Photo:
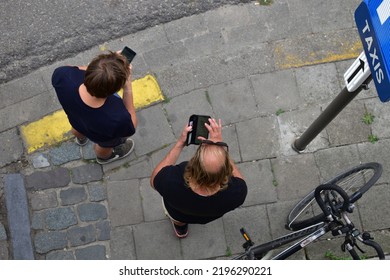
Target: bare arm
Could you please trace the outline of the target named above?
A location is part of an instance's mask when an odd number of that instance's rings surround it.
[[[186,127],[184,128],[180,137],[173,147],[168,153],[165,157],[156,167],[153,171],[150,180],[150,184],[154,189],[154,179],[157,174],[161,171],[161,169],[167,166],[174,165],[179,157],[185,145],[186,138],[189,131],[191,131],[192,127],[193,126],[186,125]]]
[[[232,159],[231,158],[230,162],[233,168],[233,169],[232,173],[234,177],[237,177],[243,179],[241,180],[245,180],[243,176],[237,167]]]
[[[135,129],[137,126],[138,122],[134,105],[133,97],[132,84],[132,77],[131,72],[132,68],[130,64],[130,74],[127,80],[123,90],[123,102],[126,108],[130,114],[131,116],[134,127]]]
[[[222,123],[220,118],[218,121],[218,123],[215,118],[210,118],[208,119],[210,124],[205,123],[205,125],[207,129],[209,132],[209,140],[213,141],[214,142],[221,142],[222,140]],[[200,137],[198,138],[201,140],[205,139],[206,138]]]
[[[216,142],[222,141],[222,123],[220,118],[217,123],[216,119],[210,118],[209,121],[210,125],[206,123],[205,125],[209,132],[209,140]],[[244,178],[232,159],[230,159],[230,162],[233,168],[233,172],[232,173],[234,177],[236,177],[240,178],[244,180]]]

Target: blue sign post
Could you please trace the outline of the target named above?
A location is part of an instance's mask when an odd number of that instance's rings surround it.
[[[364,50],[347,71],[344,75],[346,86],[307,129],[303,134],[292,143],[292,149],[298,152],[303,151],[310,142],[340,113],[344,107],[352,101],[362,89],[367,89],[372,79],[374,80],[378,95],[382,102],[386,102],[390,100],[390,78],[389,74],[390,70],[390,0],[364,0],[355,11],[355,19],[360,36],[363,44]]]
[[[386,102],[390,100],[390,28],[390,0],[364,0],[355,11],[355,20],[364,49],[365,54],[368,62],[379,98],[382,102]]]

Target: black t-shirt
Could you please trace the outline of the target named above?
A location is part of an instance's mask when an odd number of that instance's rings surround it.
[[[160,193],[163,198],[165,206],[171,217],[180,222],[196,224],[205,224],[221,217],[226,213],[242,205],[245,200],[247,193],[247,187],[245,181],[240,178],[234,177],[231,178],[226,189],[218,192],[210,196],[202,196],[192,191],[185,183],[183,176],[185,168],[188,162],[183,162],[178,165],[163,167],[156,176],[153,183],[156,190]]]
[[[122,99],[113,95],[109,96],[101,107],[97,108],[90,107],[83,102],[79,94],[79,87],[84,81],[85,71],[78,68],[78,67],[64,66],[56,69],[52,76],[52,84],[57,94],[59,101],[68,117],[71,126],[94,142],[106,142],[118,138],[131,136],[136,132],[130,114],[123,103]]]

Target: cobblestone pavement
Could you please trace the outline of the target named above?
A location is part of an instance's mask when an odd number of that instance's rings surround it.
[[[0,85],[0,174],[0,259],[210,259],[227,258],[241,252],[243,240],[238,230],[244,226],[257,244],[285,234],[284,223],[288,212],[296,202],[320,183],[361,162],[377,161],[383,165],[384,171],[378,183],[359,201],[354,219],[355,223],[373,235],[386,252],[390,253],[390,137],[388,105],[380,102],[374,88],[360,93],[324,131],[299,155],[291,149],[291,142],[305,130],[344,87],[343,74],[362,50],[352,14],[361,1],[355,0],[279,0],[268,6],[256,5],[257,1],[243,5],[228,6],[154,27],[108,43],[109,49],[116,50],[127,44],[139,52],[133,66],[135,77],[141,77],[149,73],[156,77],[166,100],[138,110],[139,126],[134,136],[135,150],[128,158],[103,166],[96,164],[91,143],[81,148],[71,140],[27,154],[20,132],[21,125],[35,121],[61,108],[50,84],[51,73],[58,65],[84,65],[98,52],[98,47],[70,59],[38,70],[22,78]],[[194,114],[209,114],[222,119],[224,141],[229,144],[231,155],[246,178],[249,189],[248,197],[242,207],[207,225],[190,225],[188,238],[180,240],[175,237],[170,223],[163,213],[160,196],[150,188],[149,179],[153,168],[165,155],[178,136],[188,117]],[[326,259],[325,254],[340,257],[347,255],[340,250],[340,239],[328,237],[294,255],[295,259]],[[194,151],[194,146],[183,150],[180,160],[188,160]],[[371,115],[374,122],[367,124],[361,120]]]

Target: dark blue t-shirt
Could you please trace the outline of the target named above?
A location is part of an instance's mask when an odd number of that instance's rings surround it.
[[[78,68],[78,67],[64,66],[56,69],[52,76],[52,84],[55,89],[58,98],[67,116],[72,127],[94,142],[106,142],[121,137],[129,137],[135,133],[135,129],[130,114],[126,108],[121,98],[113,95],[109,96],[101,107],[97,108],[93,108],[85,104],[82,100],[79,94],[79,87],[84,81],[85,71]]]
[[[221,217],[226,213],[235,209],[244,203],[247,193],[247,185],[243,179],[236,177],[231,177],[227,188],[210,196],[202,196],[194,192],[186,184],[183,176],[187,162],[183,162],[178,165],[171,166],[167,166],[161,169],[154,179],[153,185],[163,198],[165,207],[172,218],[180,222],[198,224],[205,224]]]

